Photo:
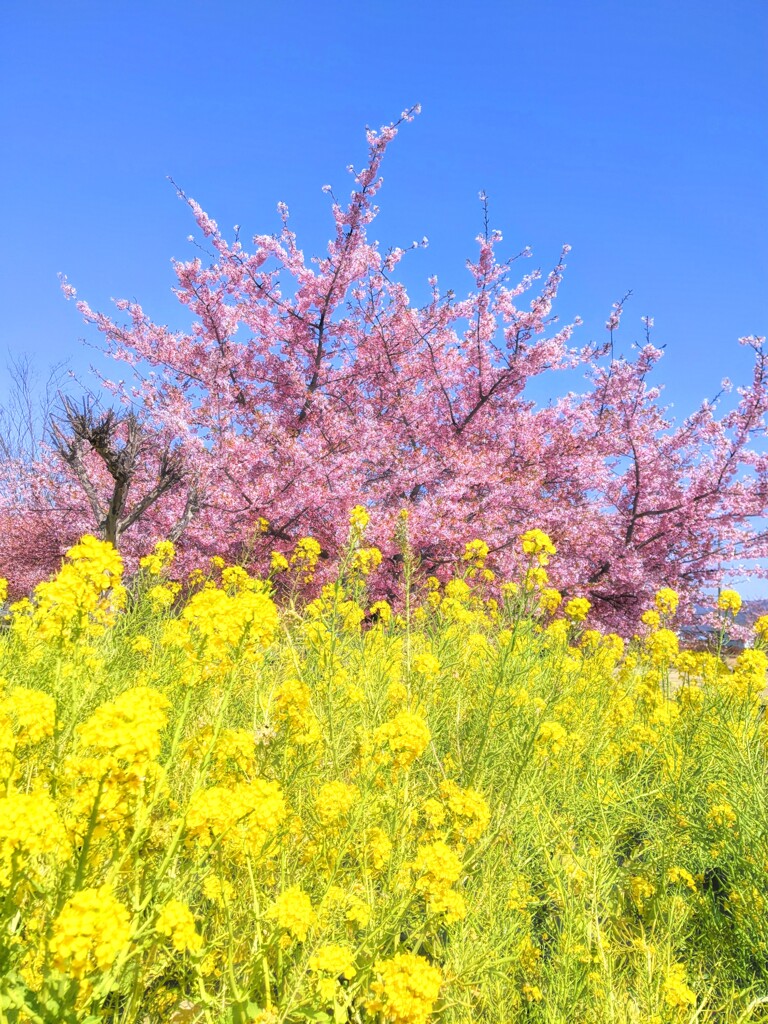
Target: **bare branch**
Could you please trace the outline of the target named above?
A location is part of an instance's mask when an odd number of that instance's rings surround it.
[[[167,445],[159,452],[155,482],[131,508],[129,504],[130,492],[150,451],[157,451],[157,441],[151,431],[133,412],[119,413],[112,409],[97,413],[95,401],[87,397],[79,404],[70,398],[61,396],[62,413],[51,418],[50,426],[55,448],[62,460],[69,466],[88,500],[99,531],[105,539],[117,547],[122,535],[165,495],[181,484],[185,477],[185,471],[180,454]],[[106,509],[99,495],[97,481],[89,473],[84,458],[88,450],[97,456],[112,480],[112,488]],[[184,511],[172,532],[177,541],[199,510],[200,496],[197,486],[192,484],[188,492]]]

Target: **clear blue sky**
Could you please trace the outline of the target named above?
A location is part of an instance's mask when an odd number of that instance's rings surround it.
[[[749,363],[736,337],[768,330],[768,61],[768,4],[764,0],[591,2],[383,3],[146,2],[29,2],[4,5],[1,18],[0,110],[2,222],[0,352],[27,350],[42,364],[63,357],[84,370],[94,356],[78,342],[85,332],[75,308],[60,297],[56,275],[61,270],[96,308],[108,307],[111,296],[136,298],[159,320],[181,324],[172,296],[169,257],[187,255],[191,218],[165,178],[170,174],[223,225],[242,224],[244,235],[276,228],[275,203],[284,199],[306,250],[321,249],[330,224],[322,184],[347,192],[346,164],[364,158],[364,125],[386,122],[417,101],[424,113],[402,133],[387,157],[377,236],[389,245],[429,236],[430,248],[407,263],[414,291],[432,270],[457,290],[469,284],[463,267],[481,223],[477,192],[484,188],[491,196],[492,226],[502,229],[509,254],[530,243],[536,264],[548,269],[564,241],[574,246],[558,310],[564,320],[580,313],[587,323],[580,338],[599,335],[611,302],[633,288],[622,337],[625,343],[640,337],[642,314],[655,316],[657,341],[668,345],[661,376],[680,415],[717,388],[721,376],[743,377]]]

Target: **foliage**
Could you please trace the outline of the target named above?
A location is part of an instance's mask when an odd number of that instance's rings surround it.
[[[588,600],[567,606],[542,575],[555,547],[540,528],[521,537],[522,574],[489,599],[485,541],[472,541],[449,583],[421,579],[401,516],[397,535],[407,589],[402,616],[367,594],[367,514],[354,508],[335,576],[316,599],[301,603],[318,560],[310,538],[264,582],[218,557],[186,579],[173,580],[175,548],[167,541],[143,558],[138,576],[125,587],[121,558],[111,546],[87,536],[70,552],[58,576],[12,608],[0,638],[0,881],[0,1019],[16,1022],[193,1022],[489,1022],[737,1022],[760,1021],[768,977],[767,734],[758,699],[767,679],[768,616],[759,622],[755,642],[730,670],[715,655],[680,652],[673,624],[678,595],[662,590],[632,644],[590,628]],[[725,631],[733,618],[733,596],[719,610]]]

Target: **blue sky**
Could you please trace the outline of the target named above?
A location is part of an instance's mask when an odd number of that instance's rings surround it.
[[[390,121],[406,106],[421,102],[424,113],[398,137],[386,159],[376,234],[384,244],[404,244],[427,235],[431,247],[410,257],[406,270],[415,297],[429,273],[438,272],[443,286],[462,290],[470,284],[464,266],[482,222],[477,192],[484,188],[491,198],[491,225],[503,230],[507,255],[532,245],[535,265],[549,269],[564,242],[573,246],[557,310],[564,321],[579,313],[586,320],[578,340],[600,337],[612,302],[633,289],[620,336],[623,347],[641,338],[641,315],[655,317],[657,342],[668,346],[659,375],[678,415],[686,414],[726,376],[744,379],[750,363],[737,337],[768,330],[768,173],[768,4],[763,0],[648,0],[644,3],[493,0],[484,4],[251,2],[46,2],[27,1],[2,9],[0,205],[6,243],[0,253],[0,354],[29,352],[41,367],[60,359],[82,374],[98,355],[79,340],[96,341],[58,291],[57,273],[62,271],[95,308],[108,308],[110,297],[137,298],[156,319],[181,326],[168,259],[188,255],[191,218],[166,179],[169,174],[223,226],[241,224],[243,236],[277,229],[276,201],[287,201],[304,250],[321,250],[331,225],[322,184],[347,192],[346,164],[365,158],[364,127]]]
[[[508,254],[531,244],[536,265],[549,268],[564,241],[574,246],[557,310],[565,320],[578,313],[587,321],[580,338],[599,336],[611,302],[633,289],[621,336],[625,345],[641,336],[641,315],[655,316],[657,341],[668,345],[660,376],[680,415],[716,389],[721,376],[742,377],[750,365],[736,338],[768,329],[766,228],[768,224],[768,70],[768,4],[761,0],[714,2],[492,2],[481,5],[220,2],[48,3],[3,6],[0,125],[6,157],[0,166],[0,199],[6,243],[2,248],[0,351],[29,351],[42,364],[62,357],[84,370],[94,355],[78,343],[85,332],[75,308],[61,299],[56,276],[62,270],[95,308],[109,307],[110,296],[137,298],[157,319],[177,323],[169,259],[189,253],[190,216],[166,179],[169,174],[223,225],[242,224],[244,235],[276,228],[275,203],[284,199],[306,250],[321,250],[330,225],[322,184],[347,191],[346,165],[364,158],[364,126],[391,120],[404,107],[420,101],[424,113],[403,131],[387,157],[377,236],[388,245],[428,236],[431,248],[410,258],[407,270],[415,295],[430,272],[438,272],[445,287],[466,288],[465,262],[481,224],[478,189],[491,195],[491,224],[503,231]]]

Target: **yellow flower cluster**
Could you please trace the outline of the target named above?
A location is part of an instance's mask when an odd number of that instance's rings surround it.
[[[541,609],[548,614],[554,614],[562,603],[562,596],[560,592],[553,588],[544,588],[539,595],[539,604]]]
[[[35,588],[33,603],[21,602],[18,612],[27,613],[17,617],[18,626],[23,628],[26,615],[31,619],[30,624],[40,638],[50,640],[71,641],[88,634],[99,635],[104,628],[115,621],[115,613],[124,606],[125,591],[121,583],[123,568],[122,559],[112,545],[91,536],[85,536],[67,551],[65,561],[56,577],[52,580],[41,583]]]
[[[581,622],[585,620],[591,608],[591,604],[585,597],[576,597],[569,600],[566,604],[564,610],[566,616],[574,622]]]
[[[731,679],[731,688],[741,699],[756,700],[768,684],[768,654],[764,651],[756,649],[746,649],[738,655],[735,662]]]
[[[463,789],[452,780],[446,779],[440,783],[441,797],[453,820],[453,826],[457,837],[470,843],[478,840],[485,832],[490,822],[491,814],[487,801],[475,790],[471,788]]]
[[[641,621],[651,629],[654,630],[659,628],[661,624],[661,614],[656,608],[645,611],[641,617]]]
[[[393,847],[393,843],[384,830],[375,826],[369,829],[365,838],[364,851],[364,860],[370,870],[374,873],[380,873],[385,869],[390,859]]]
[[[338,621],[344,630],[351,632],[357,632],[365,616],[364,608],[348,596],[340,585],[329,584],[322,588],[321,596],[308,604],[305,610],[307,619],[305,626],[308,636],[316,641],[321,645],[330,633],[328,628]]]
[[[678,595],[663,587],[646,613],[646,628],[629,641],[582,625],[590,603],[544,586],[554,544],[539,530],[524,535],[522,565],[513,586],[487,586],[485,541],[470,541],[444,586],[434,577],[422,582],[400,518],[397,541],[411,568],[409,600],[393,608],[354,559],[363,548],[367,511],[352,509],[348,544],[333,576],[329,562],[320,596],[311,601],[299,584],[319,563],[320,545],[308,542],[275,587],[218,558],[181,586],[168,578],[174,549],[160,542],[130,582],[131,601],[113,599],[121,568],[115,551],[91,539],[72,550],[62,573],[66,583],[76,566],[87,612],[66,618],[61,600],[16,605],[0,629],[0,931],[3,935],[0,1004],[15,1019],[179,1021],[210,1015],[266,1024],[316,1019],[385,1024],[429,1024],[442,1019],[513,1024],[567,1011],[574,1020],[601,1021],[609,1004],[637,1019],[667,1024],[694,1016],[736,1024],[767,975],[756,952],[766,943],[760,781],[768,771],[768,734],[759,702],[768,677],[767,627],[737,656],[686,650],[671,626]],[[716,972],[708,971],[714,936],[723,935]]]
[[[128,909],[114,895],[109,886],[81,890],[67,900],[55,921],[49,946],[54,969],[74,978],[81,979],[92,973],[109,971],[120,953],[127,948],[131,931],[131,919]]]
[[[481,569],[485,566],[489,553],[489,548],[486,542],[476,539],[466,544],[462,557],[463,561],[468,562],[475,569]]]
[[[278,689],[275,696],[275,713],[277,721],[284,724],[289,731],[293,742],[299,745],[305,745],[317,742],[321,738],[320,724],[311,709],[312,692],[307,684],[296,678],[288,678]]]
[[[541,724],[536,737],[536,743],[539,750],[546,754],[557,754],[564,748],[567,738],[567,731],[562,724],[556,721],[544,721]]]
[[[696,994],[687,983],[687,973],[685,965],[681,963],[675,963],[668,966],[662,985],[665,1003],[673,1009],[684,1009],[696,1005]]]
[[[161,733],[167,722],[167,710],[171,703],[163,693],[150,687],[138,686],[127,690],[115,699],[99,707],[77,730],[81,746],[102,755],[110,754],[119,761],[126,762],[139,770],[148,762],[156,759],[160,751]]]
[[[205,846],[221,842],[233,857],[248,850],[257,854],[270,837],[274,835],[286,817],[287,809],[280,785],[273,781],[255,779],[250,781],[227,786],[218,786],[197,790],[190,799],[185,822],[185,832],[187,839]]]
[[[707,819],[712,829],[731,829],[737,823],[737,816],[732,806],[729,803],[723,802],[712,806],[707,813]]]
[[[388,601],[384,600],[380,600],[373,603],[369,610],[369,614],[372,619],[378,619],[384,626],[391,622],[393,614],[392,608]]]
[[[417,714],[404,710],[376,730],[376,740],[396,768],[403,769],[409,768],[417,758],[423,754],[431,738],[431,733],[424,719]]]
[[[229,663],[238,656],[254,662],[260,660],[264,650],[272,641],[279,625],[277,606],[259,581],[250,580],[247,587],[238,584],[239,589],[234,593],[228,593],[226,589],[207,587],[190,598],[181,615],[181,623],[189,626],[193,643],[203,650],[207,659],[216,662]]]
[[[290,566],[288,560],[284,554],[276,550],[271,551],[270,567],[271,571],[279,573],[280,572],[288,571]]]
[[[360,793],[357,787],[337,780],[324,783],[319,791],[315,801],[316,812],[322,824],[327,827],[337,824],[344,819],[360,797]]]
[[[190,759],[203,758],[209,755],[211,759],[211,773],[213,778],[227,777],[235,774],[238,770],[246,775],[253,772],[255,765],[256,736],[253,732],[239,728],[223,728],[216,737],[211,726],[207,726],[191,737],[184,751]]]
[[[194,917],[188,906],[184,902],[174,899],[164,905],[158,915],[155,926],[157,932],[168,939],[176,951],[195,953],[199,952],[202,946],[202,937],[197,931]]]
[[[684,868],[673,866],[668,870],[667,875],[668,880],[673,884],[680,883],[687,887],[690,891],[695,893],[697,890],[696,882],[691,873]]]
[[[373,996],[368,1003],[368,1010],[373,1013],[380,1012],[389,1024],[426,1024],[433,1011],[443,981],[441,971],[422,957],[409,953],[399,953],[390,959],[379,961],[374,968],[378,978],[371,986]]]
[[[742,598],[735,590],[729,589],[724,589],[720,591],[717,602],[718,609],[730,615],[736,616],[740,610],[742,605]]]
[[[60,860],[66,859],[72,852],[66,832],[54,802],[46,792],[24,793],[12,789],[0,798],[0,884],[10,887],[14,873],[23,870],[36,874],[43,869],[42,859],[50,856]]]
[[[523,579],[524,590],[529,591],[540,590],[549,582],[549,578],[546,569],[540,566],[535,566],[526,570]]]
[[[412,665],[414,671],[428,679],[434,679],[440,674],[440,665],[439,660],[430,652],[426,651],[418,654],[414,657]]]
[[[359,572],[362,576],[367,577],[372,571],[380,566],[383,558],[382,553],[378,547],[364,547],[355,551],[353,555],[351,567],[353,571]]]
[[[283,891],[277,898],[270,914],[277,922],[280,928],[287,932],[291,937],[301,942],[305,942],[309,931],[317,921],[317,915],[312,905],[310,897],[299,886],[292,886]]]
[[[302,578],[304,583],[308,583],[312,581],[322,551],[321,546],[317,540],[311,537],[306,537],[299,540],[290,559],[290,564]]]
[[[655,596],[655,604],[656,608],[662,615],[669,616],[674,616],[677,611],[679,603],[679,596],[675,590],[666,587],[658,590]]]
[[[536,557],[539,564],[543,566],[548,564],[549,556],[556,554],[556,547],[546,533],[539,529],[532,529],[523,534],[520,539],[523,551],[526,555]]]
[[[231,883],[227,880],[223,879],[216,875],[209,875],[203,882],[202,890],[204,895],[214,903],[224,907],[234,899],[235,895],[235,890]]]
[[[351,527],[356,530],[362,532],[369,523],[370,519],[369,513],[365,507],[361,505],[357,505],[350,511],[349,518],[349,522]]]
[[[147,593],[147,597],[154,612],[156,613],[164,611],[172,607],[178,593],[178,587],[171,584],[159,584],[150,588]]]
[[[463,918],[466,914],[466,905],[462,895],[451,888],[460,878],[462,868],[461,861],[455,851],[442,840],[437,840],[420,846],[411,868],[416,877],[415,888],[425,896],[427,912],[431,914],[442,914],[447,923],[453,923]]]
[[[13,738],[13,746],[20,750],[39,743],[53,735],[56,723],[56,701],[51,695],[39,690],[18,686],[11,689],[5,698],[0,701],[0,742],[4,732]]]
[[[675,659],[679,652],[679,642],[675,632],[661,627],[646,638],[646,646],[654,664],[658,665],[669,664]]]
[[[175,546],[170,540],[161,540],[155,546],[152,553],[141,558],[139,563],[141,568],[151,576],[157,576],[162,574],[174,561],[176,554]]]
[[[357,973],[354,963],[354,956],[350,947],[334,943],[321,946],[309,960],[309,969],[320,976],[317,983],[319,996],[326,1002],[332,1002],[336,996],[339,980],[351,981]]]

